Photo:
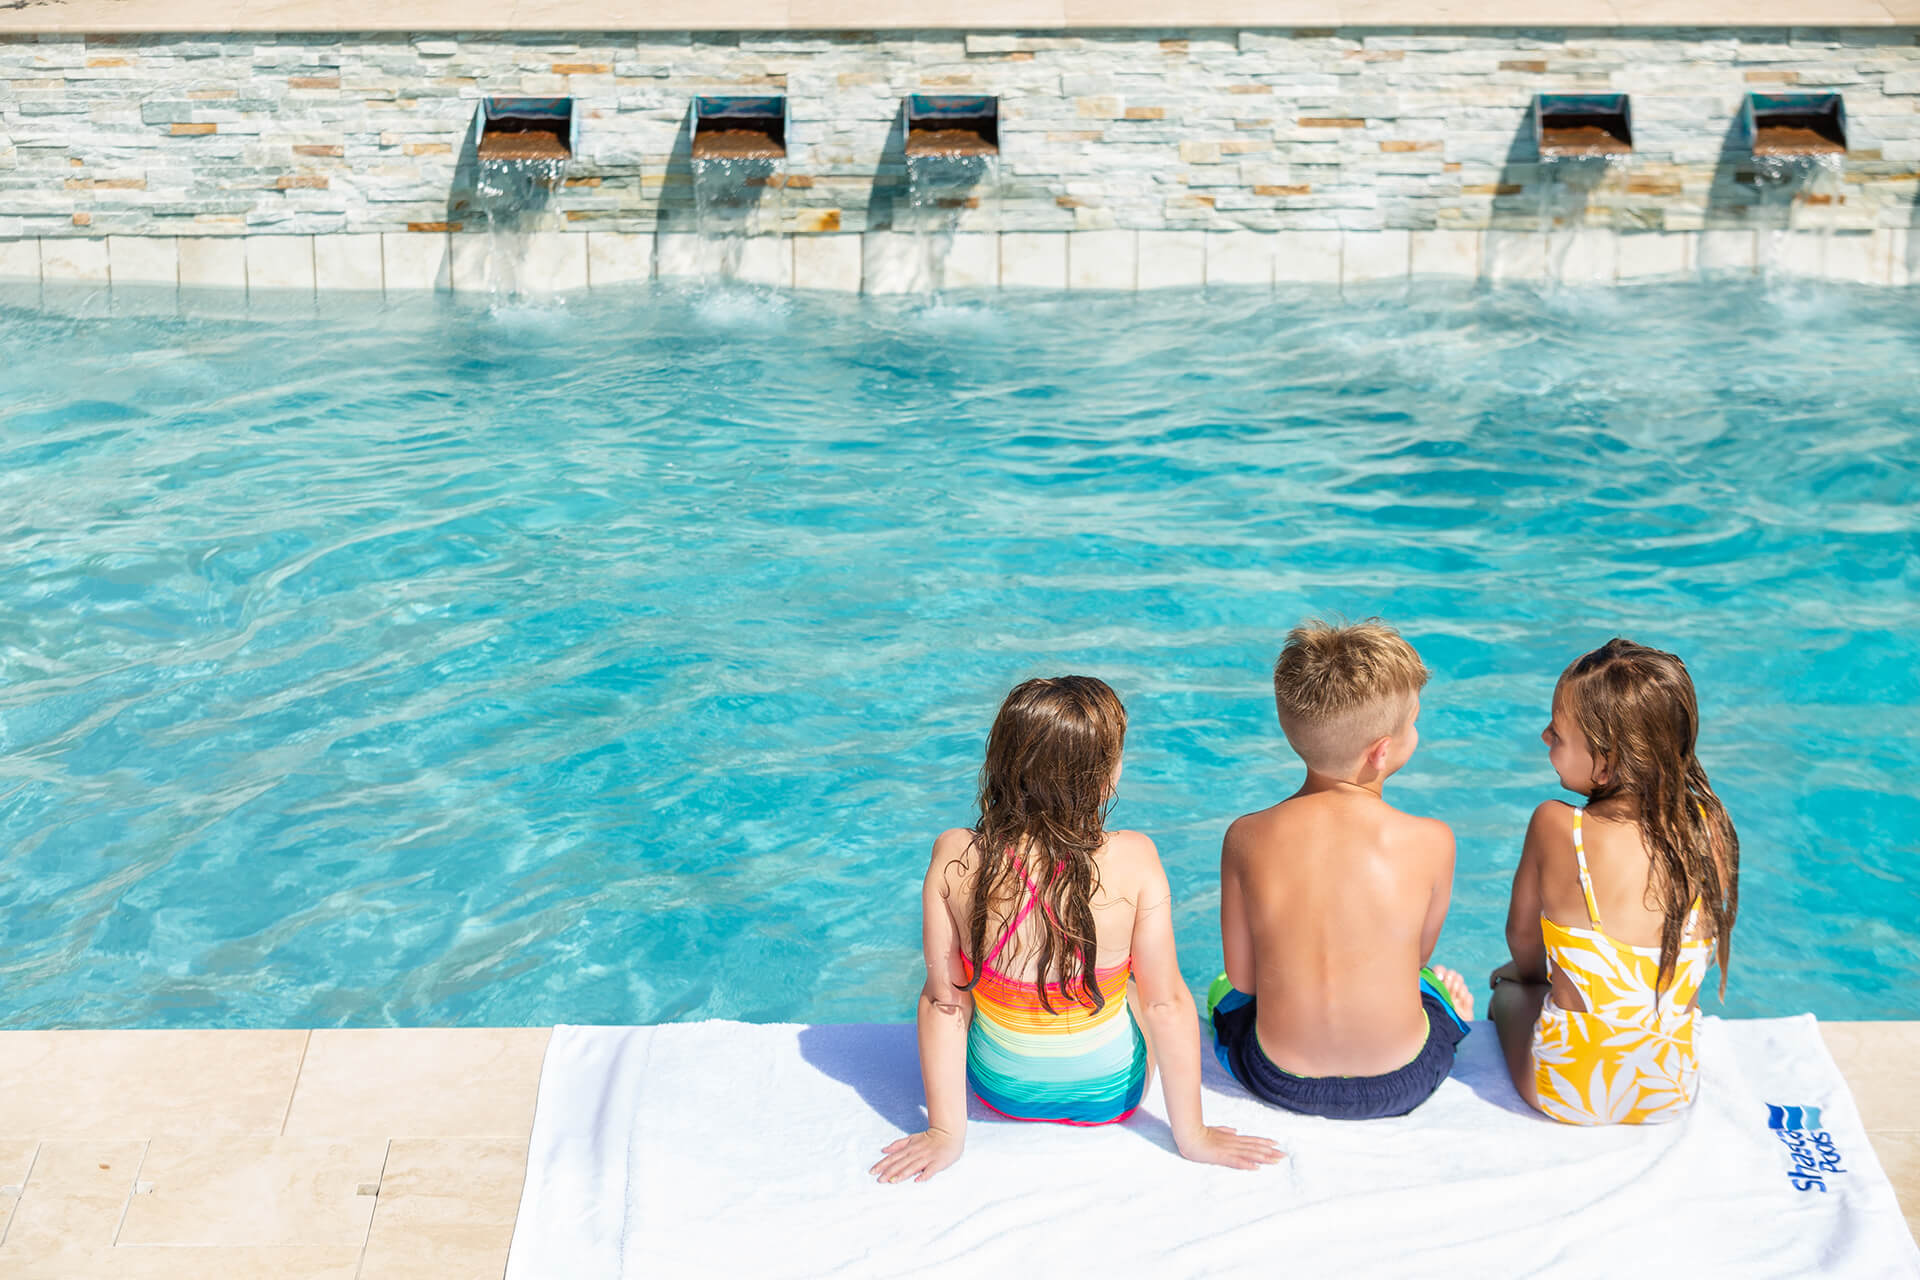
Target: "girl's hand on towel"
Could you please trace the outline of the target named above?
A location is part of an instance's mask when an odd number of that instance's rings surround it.
[[[1178,1141],[1179,1152],[1183,1157],[1196,1162],[1249,1170],[1284,1159],[1286,1153],[1270,1140],[1252,1135],[1241,1135],[1234,1128],[1223,1126],[1206,1126],[1185,1140]]]
[[[931,1129],[900,1138],[883,1149],[884,1158],[869,1170],[880,1182],[893,1183],[908,1179],[921,1183],[959,1159],[964,1147],[964,1140],[941,1130]]]

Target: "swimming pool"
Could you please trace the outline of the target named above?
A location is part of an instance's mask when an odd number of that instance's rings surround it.
[[[1729,1012],[1920,1017],[1920,674],[1920,312],[1909,293],[1713,285],[1579,292],[1024,295],[896,301],[657,289],[523,308],[450,300],[157,303],[81,294],[0,308],[0,517],[8,588],[0,609],[0,1026],[504,1024],[685,1019],[884,1020],[908,1017],[918,983],[917,886],[931,836],[970,819],[971,779],[997,698],[1020,677],[1082,669],[1112,681],[1133,717],[1118,820],[1155,836],[1173,874],[1184,970],[1200,986],[1218,969],[1212,872],[1225,822],[1287,793],[1299,774],[1274,725],[1267,671],[1286,627],[1305,614],[1386,615],[1433,666],[1420,752],[1388,796],[1455,825],[1461,857],[1442,957],[1477,978],[1500,959],[1507,882],[1530,807],[1556,792],[1537,737],[1554,677],[1569,657],[1617,632],[1681,652],[1702,688],[1705,762],[1742,832],[1746,867]]]

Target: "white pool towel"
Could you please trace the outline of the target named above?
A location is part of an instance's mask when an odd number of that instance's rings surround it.
[[[974,1103],[963,1160],[926,1184],[876,1185],[865,1174],[885,1143],[925,1122],[911,1026],[801,1026],[712,1022],[644,1028],[558,1027],[547,1055],[508,1280],[637,1280],[642,1277],[1149,1276],[1453,1276],[1684,1277],[1920,1277],[1920,1256],[1813,1017],[1707,1023],[1700,1036],[1704,1075],[1700,1101],[1683,1121],[1652,1128],[1575,1129],[1542,1119],[1518,1103],[1485,1023],[1463,1044],[1454,1076],[1411,1117],[1351,1124],[1290,1116],[1252,1101],[1208,1059],[1204,1104],[1209,1121],[1275,1137],[1292,1156],[1253,1174],[1195,1166],[1177,1158],[1157,1092],[1127,1125],[1086,1130],[997,1120]]]

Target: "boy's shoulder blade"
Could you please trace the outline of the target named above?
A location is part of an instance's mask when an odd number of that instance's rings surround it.
[[[1277,846],[1285,846],[1284,834],[1290,825],[1293,812],[1288,806],[1295,802],[1289,800],[1241,816],[1230,823],[1223,842],[1223,856],[1230,859],[1258,856]]]

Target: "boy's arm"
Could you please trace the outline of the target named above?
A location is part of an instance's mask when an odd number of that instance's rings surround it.
[[[1543,912],[1540,869],[1547,849],[1554,838],[1558,803],[1549,800],[1537,807],[1529,824],[1513,882],[1505,933],[1512,958],[1511,976],[1525,982],[1545,983],[1550,980],[1540,922]]]
[[[1256,994],[1256,970],[1252,935],[1239,873],[1240,861],[1235,833],[1239,826],[1237,821],[1224,836],[1220,866],[1220,914],[1224,968],[1232,987],[1249,995]]]
[[[966,1123],[966,1050],[968,1029],[974,1010],[972,993],[955,985],[961,978],[958,933],[947,907],[945,888],[946,869],[965,848],[959,837],[971,833],[949,831],[936,840],[923,888],[923,952],[926,976],[917,1012],[918,1045],[928,1116],[928,1129],[897,1140],[883,1149],[883,1159],[869,1170],[882,1182],[924,1181],[957,1160],[964,1147]]]
[[[1429,819],[1435,829],[1436,875],[1432,885],[1421,937],[1421,963],[1425,965],[1430,963],[1449,909],[1455,864],[1455,841],[1451,829],[1443,822]]]

